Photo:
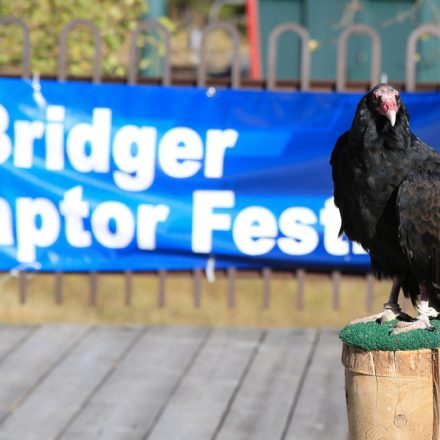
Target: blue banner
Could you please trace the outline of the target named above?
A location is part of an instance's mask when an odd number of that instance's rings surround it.
[[[325,270],[336,267],[352,270],[366,270],[370,259],[361,248],[337,236],[340,223],[339,214],[333,203],[329,156],[336,140],[350,125],[361,94],[305,93],[114,85],[97,85],[82,83],[34,82],[15,79],[0,79],[0,270],[8,270],[17,266],[48,271],[180,270],[198,267],[223,268],[228,267],[247,268],[270,267],[284,269],[303,267]],[[434,147],[439,147],[440,94],[409,94],[402,96],[410,111],[413,130]]]

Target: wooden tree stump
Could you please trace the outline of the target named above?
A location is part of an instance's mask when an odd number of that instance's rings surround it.
[[[439,413],[439,349],[425,349],[410,351],[370,351],[343,344],[342,362],[345,368],[346,397],[350,440],[440,440]]]

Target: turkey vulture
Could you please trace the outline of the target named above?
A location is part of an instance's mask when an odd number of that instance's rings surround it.
[[[410,131],[408,113],[397,90],[388,84],[379,84],[360,100],[350,130],[340,136],[333,150],[330,161],[334,186],[334,199],[342,220],[340,234],[345,233],[348,238],[361,244],[369,253],[374,274],[378,279],[393,278],[389,300],[382,313],[356,321],[379,320],[383,322],[399,318],[392,330],[393,334],[419,329],[433,330],[429,318],[437,316],[440,308],[440,155]],[[398,301],[401,288],[406,297],[410,298],[417,312],[417,319],[412,319],[401,311]]]

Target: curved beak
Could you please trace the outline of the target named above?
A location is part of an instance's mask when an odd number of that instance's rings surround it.
[[[394,127],[396,122],[396,115],[399,110],[399,106],[398,99],[399,93],[392,86],[385,84],[379,84],[372,92],[374,97],[378,103],[377,112],[388,119],[392,127]]]
[[[390,110],[388,110],[384,115],[390,122],[391,126],[393,126],[395,125],[396,117],[396,110],[392,109]]]

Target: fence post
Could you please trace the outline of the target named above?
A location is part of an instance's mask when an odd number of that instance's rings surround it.
[[[195,308],[199,308],[201,304],[201,290],[202,274],[202,270],[198,268],[197,268],[193,270],[193,303]]]
[[[127,307],[131,306],[132,300],[132,284],[133,274],[131,270],[125,270],[124,273],[124,303]]]
[[[262,272],[263,278],[263,308],[266,309],[270,307],[271,299],[271,292],[270,285],[272,272],[270,268],[264,268]]]
[[[233,309],[235,306],[235,291],[236,273],[236,269],[234,268],[229,268],[227,269],[228,291],[228,299],[227,303],[229,309]]]
[[[23,270],[20,270],[18,274],[19,282],[19,300],[20,304],[24,304],[26,303],[27,295],[27,272]]]
[[[96,271],[90,271],[89,274],[90,289],[89,292],[89,305],[92,306],[96,306],[97,304],[97,279],[98,275]]]
[[[304,289],[305,277],[305,273],[304,269],[298,269],[296,272],[297,287],[296,302],[296,307],[299,311],[304,309]]]
[[[60,271],[56,271],[55,274],[55,304],[59,305],[62,304],[63,300],[63,287],[62,272]]]
[[[340,307],[340,292],[341,274],[338,270],[334,270],[331,275],[332,283],[332,305],[334,310],[338,310]]]
[[[163,308],[165,306],[166,296],[165,284],[166,280],[166,272],[163,268],[158,271],[158,306],[159,308]]]
[[[366,307],[367,311],[371,311],[373,307],[374,297],[374,281],[375,279],[373,274],[369,272],[366,276],[366,286],[367,290],[366,295]]]

